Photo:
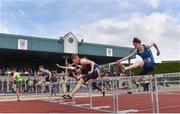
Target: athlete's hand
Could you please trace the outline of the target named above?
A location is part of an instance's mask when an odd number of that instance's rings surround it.
[[[55,65],[58,67],[60,67],[60,65],[58,64]]]
[[[158,50],[157,52],[157,56],[159,56],[160,55],[160,51]]]
[[[88,75],[92,74],[93,72],[94,71],[90,71],[89,73],[88,71]]]

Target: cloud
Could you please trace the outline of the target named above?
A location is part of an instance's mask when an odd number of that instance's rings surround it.
[[[76,29],[74,31],[75,34],[79,37],[83,38],[86,42],[90,42],[108,44],[112,45],[125,46],[132,47],[132,43],[131,43],[134,36],[138,37],[142,39],[142,42],[146,43],[154,41],[158,43],[160,50],[161,48],[161,56],[159,57],[155,57],[157,61],[163,60],[178,59],[180,60],[180,56],[176,53],[180,53],[180,38],[179,40],[180,32],[180,22],[175,18],[171,16],[167,13],[166,12],[162,13],[152,13],[148,15],[145,15],[141,13],[136,12],[131,15],[129,19],[125,20],[121,20],[116,18],[112,18],[100,20],[96,22],[89,24],[80,26]],[[174,53],[175,48],[176,52]]]
[[[1,10],[2,4],[0,0],[0,12]]]
[[[119,5],[121,9],[126,8],[128,8],[132,6],[132,5],[129,0],[117,0],[118,4]]]
[[[1,22],[0,23],[0,32],[3,33],[11,33],[12,32],[6,25]]]
[[[150,7],[154,9],[158,8],[160,6],[160,2],[162,1],[159,0],[148,0],[147,2]]]

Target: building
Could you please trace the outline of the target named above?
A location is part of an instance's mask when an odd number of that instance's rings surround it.
[[[44,65],[50,68],[56,67],[55,66],[55,64],[58,63],[64,65],[66,61],[66,63],[71,62],[70,57],[71,53],[76,53],[83,57],[85,56],[86,57],[94,61],[99,64],[103,64],[113,62],[127,55],[132,52],[133,49],[128,47],[124,47],[108,45],[96,44],[84,42],[83,40],[79,41],[71,32],[67,34],[63,37],[58,38],[60,39],[46,38],[36,37],[19,35],[9,34],[0,33],[0,67],[29,67],[36,68],[39,64]]]

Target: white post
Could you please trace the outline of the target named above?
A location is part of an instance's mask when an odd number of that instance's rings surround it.
[[[115,92],[115,85],[114,80],[115,82],[114,78],[114,76],[111,81],[112,81],[112,89],[113,101],[113,112],[116,112],[116,98],[115,95],[116,97]]]
[[[52,93],[53,95],[52,90],[52,83],[48,83],[49,91],[49,101],[51,101]]]
[[[155,113],[154,98],[153,85],[153,79],[154,79],[151,75],[150,78],[150,87],[149,85],[150,89],[151,97],[152,108],[152,112]]]
[[[92,100],[92,80],[90,80],[88,84],[89,88],[89,95],[90,105],[90,109],[94,108],[93,107]]]
[[[131,70],[130,68],[129,72],[130,78],[132,75]],[[128,65],[132,64],[131,63],[131,59],[128,60]]]
[[[156,91],[155,89],[156,93],[156,108],[158,114],[159,112],[159,101],[158,88],[158,80],[157,79],[159,78],[155,77],[155,87]]]
[[[61,83],[59,83],[59,101],[61,105],[62,103],[62,95],[61,97],[62,93]]]
[[[118,80],[116,78],[115,83],[116,81],[115,86],[115,90],[116,102],[116,112],[120,111],[119,110],[119,98],[118,87],[117,83],[118,85]]]

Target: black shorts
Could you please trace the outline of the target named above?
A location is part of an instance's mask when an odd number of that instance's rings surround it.
[[[52,80],[48,78],[50,77],[48,76],[46,76],[45,79],[46,82],[50,82]]]
[[[94,70],[92,74],[83,76],[82,79],[86,82],[90,80],[91,79],[97,79],[99,75],[98,76],[98,71],[96,70]]]

